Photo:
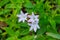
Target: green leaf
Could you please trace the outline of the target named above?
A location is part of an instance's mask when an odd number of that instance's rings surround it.
[[[40,28],[37,32],[38,36],[40,34],[44,34],[46,31],[48,22],[47,18],[43,18],[44,17],[40,18],[39,24],[40,26]],[[45,15],[43,16],[45,17]]]
[[[21,40],[16,37],[10,37],[5,40]]]
[[[45,33],[46,31],[46,26],[41,26],[39,30],[37,31],[37,35],[40,35]]]
[[[60,6],[60,0],[56,0],[57,4],[59,4]]]
[[[0,33],[2,33],[2,30],[0,30]]]
[[[50,24],[56,33],[57,33],[56,29],[57,30],[56,28],[56,24],[55,19],[54,21],[51,17],[50,19],[48,19],[50,23]]]
[[[36,39],[34,40],[45,40],[45,37],[42,35],[38,35]]]
[[[51,32],[56,33],[56,31],[49,25],[47,25],[47,32]]]
[[[15,5],[11,3],[10,3],[6,5],[5,8],[15,8]]]
[[[15,8],[20,9],[22,5],[23,4],[16,4],[10,3],[6,5],[5,8]]]
[[[46,35],[46,40],[56,40],[56,39]]]
[[[2,0],[0,3],[0,7],[4,6],[5,4],[9,2],[9,0]]]
[[[14,32],[11,28],[8,27],[4,28],[4,29],[8,35],[13,36],[14,36],[15,33]]]
[[[23,40],[33,40],[34,36],[30,36],[28,35],[22,38],[20,39]]]
[[[25,27],[28,27],[28,23],[27,22],[23,23],[20,22],[20,26],[23,27],[21,26]]]
[[[33,8],[33,6],[31,2],[26,2],[24,6],[27,8]]]
[[[20,34],[19,30],[18,29],[15,33],[15,35],[17,38]]]
[[[12,10],[9,9],[5,9],[0,11],[0,15],[7,14]]]
[[[29,33],[29,29],[24,29],[22,30],[21,28],[20,33],[20,35],[27,35]]]
[[[11,2],[11,3],[15,4],[22,3],[25,1],[23,0],[10,0]]]
[[[58,22],[60,25],[60,15],[59,14],[55,17],[54,18],[57,24]]]
[[[49,36],[53,37],[54,38],[60,39],[60,34],[51,33],[47,32],[46,34]]]

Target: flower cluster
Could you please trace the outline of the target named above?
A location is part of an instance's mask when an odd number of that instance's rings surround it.
[[[39,15],[34,15],[34,14],[32,11],[32,15],[28,15],[28,13],[26,13],[24,14],[21,10],[21,13],[17,15],[19,18],[19,20],[17,21],[22,22],[20,21],[25,22],[25,19],[27,21],[29,26],[31,26],[29,31],[34,30],[34,32],[36,32],[38,28],[39,30],[40,28],[38,24],[39,22],[38,16],[39,18]],[[29,20],[26,19],[29,18]]]

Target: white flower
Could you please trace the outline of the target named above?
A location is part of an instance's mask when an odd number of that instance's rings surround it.
[[[26,19],[27,21],[27,14],[29,13],[25,13],[25,15],[21,10],[21,14],[17,15],[19,18],[19,22],[23,21],[24,23]]]
[[[28,23],[29,26],[31,26],[30,29],[31,30],[29,31],[34,30],[35,33],[37,30],[37,29],[41,29],[40,28],[37,21],[36,22]]]
[[[39,15],[34,15],[33,11],[32,14],[33,15],[28,15],[28,18],[31,18],[27,21],[29,22],[32,22],[39,21],[38,16]]]

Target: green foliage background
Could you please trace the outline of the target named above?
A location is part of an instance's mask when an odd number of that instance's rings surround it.
[[[3,25],[3,23],[2,23],[2,25],[0,25],[0,40],[60,40],[60,0],[0,0],[0,21],[1,21],[0,24],[1,24],[1,22],[5,22],[5,24],[7,24],[7,26]],[[32,31],[30,32],[30,31],[28,31],[30,27],[28,26],[27,22],[22,23],[22,22],[18,22],[18,19],[16,15],[19,14],[22,9],[24,12],[28,12],[29,14],[31,14],[31,12],[34,12],[34,13],[39,15],[39,24],[41,28],[40,30],[37,30],[37,32],[36,33]],[[37,35],[37,38],[34,38],[35,35]]]

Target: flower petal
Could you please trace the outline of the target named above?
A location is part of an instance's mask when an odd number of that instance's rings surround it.
[[[28,13],[25,13],[26,16]]]
[[[31,22],[35,20],[29,19],[28,22]]]
[[[38,15],[34,16],[37,18],[40,16]]]
[[[34,32],[38,31],[37,30],[36,25],[34,28]]]
[[[31,18],[31,15],[26,16],[29,18]]]
[[[17,17],[20,17],[22,15],[17,15]]]
[[[18,22],[21,22],[23,20],[19,19]]]
[[[34,29],[33,28],[31,25],[30,30],[30,31]]]
[[[40,29],[39,25],[37,25],[37,28]]]

